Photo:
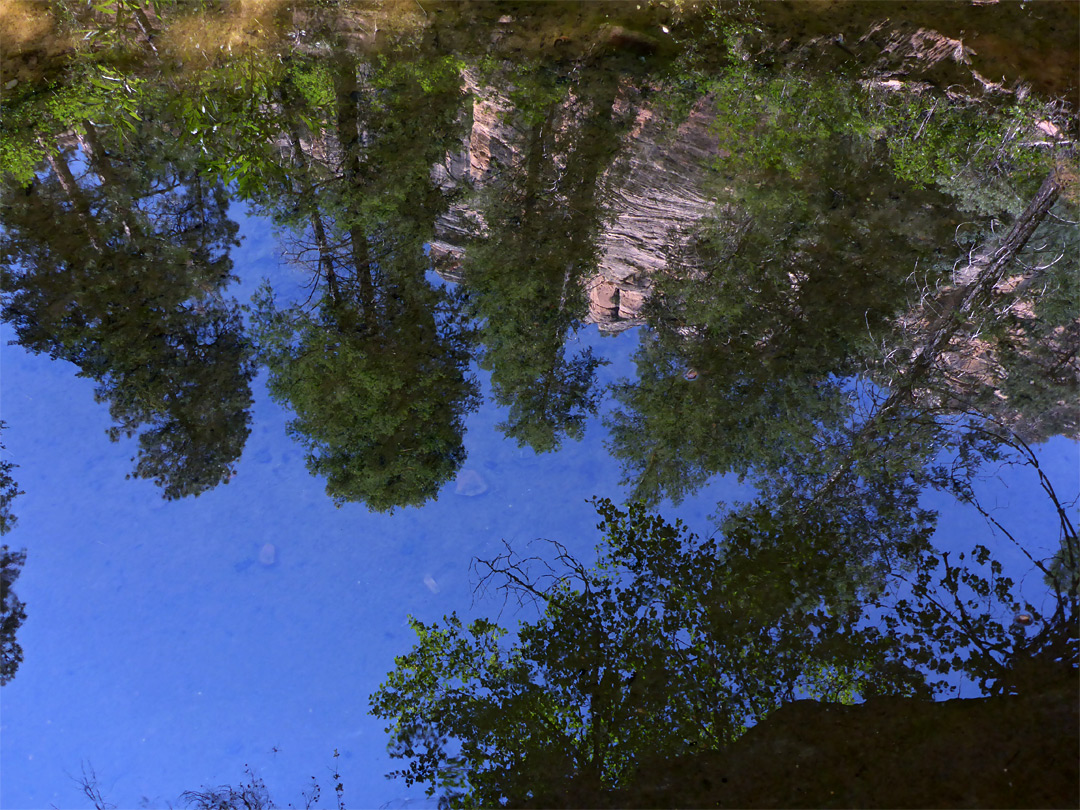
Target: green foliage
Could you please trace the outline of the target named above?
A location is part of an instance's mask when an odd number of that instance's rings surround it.
[[[538,64],[516,63],[512,79],[514,88],[508,93],[516,114],[520,116],[525,126],[531,127],[542,123],[551,107],[560,103],[566,98],[569,88],[568,84],[556,82],[556,75]]]
[[[836,382],[793,377],[773,383],[737,368],[728,373],[731,355],[689,351],[687,360],[667,353],[656,339],[646,339],[636,357],[637,379],[615,383],[614,394],[621,407],[604,418],[610,431],[609,448],[624,464],[625,482],[634,486],[634,495],[653,506],[665,497],[676,503],[705,483],[712,474],[731,471],[743,475],[754,469],[773,469],[799,449],[809,450],[816,446],[815,437],[822,426],[843,421],[846,410]],[[683,377],[686,368],[693,368],[699,376],[692,383]]]
[[[646,313],[650,327],[635,356],[636,377],[614,384],[618,408],[606,417],[612,452],[624,462],[624,481],[634,488],[634,496],[653,504],[666,497],[678,501],[716,473],[765,474],[782,468],[789,458],[812,450],[850,418],[856,401],[845,378],[862,369],[877,350],[873,337],[886,331],[889,320],[908,304],[910,267],[945,262],[942,247],[953,235],[940,194],[908,192],[904,217],[896,214],[901,185],[861,142],[825,138],[802,158],[803,173],[781,184],[738,184],[719,200],[711,216],[701,219],[683,247],[670,253],[668,272],[657,277]],[[683,377],[689,368],[697,373],[691,382]]]
[[[584,434],[586,418],[597,411],[601,395],[596,386],[596,369],[606,362],[594,355],[591,349],[587,349],[566,360],[562,349],[555,353],[554,363],[535,362],[537,357],[519,357],[517,363],[503,367],[493,378],[496,400],[501,404],[509,404],[509,417],[496,427],[522,447],[527,446],[539,453],[556,451],[564,439],[580,440]],[[490,352],[484,360],[494,365],[494,352]]]
[[[270,393],[295,411],[288,430],[306,449],[309,470],[326,478],[328,494],[339,504],[355,500],[378,512],[426,502],[455,474],[464,459],[464,415],[478,405],[475,382],[467,372],[471,334],[462,316],[460,296],[430,286],[424,277],[428,264],[423,245],[431,240],[433,224],[449,200],[431,181],[431,168],[456,141],[462,95],[453,60],[404,59],[365,65],[342,53],[329,64],[334,110],[327,111],[344,154],[330,165],[305,151],[292,107],[284,105],[282,121],[292,146],[290,173],[275,188],[252,190],[252,197],[283,226],[283,238],[292,241],[318,292],[315,305],[278,307],[268,286],[255,297],[255,325],[261,360],[270,368]]]
[[[1076,400],[1080,376],[1077,359],[1080,348],[1080,325],[1075,314],[1080,311],[1080,235],[1073,224],[1076,212],[1061,200],[1033,233],[1027,247],[1018,254],[1005,275],[1012,277],[966,317],[951,339],[950,352],[976,360],[973,372],[960,379],[935,377],[922,383],[956,408],[964,407],[1005,423],[1027,442],[1035,444],[1056,435],[1075,436],[1080,427],[1080,406]],[[986,231],[966,247],[975,255],[991,253],[1000,237]]]
[[[26,558],[25,550],[13,551],[6,545],[0,545],[0,685],[7,685],[15,675],[23,659],[23,649],[16,639],[17,630],[26,618],[25,604],[17,597],[12,589],[13,584],[20,574]]]
[[[144,83],[141,79],[116,75],[107,69],[88,66],[80,81],[61,89],[49,99],[46,105],[49,116],[57,122],[71,126],[81,124],[82,120],[97,118],[104,114],[109,123],[114,123],[130,131],[134,131],[136,122],[140,120],[137,111],[138,94]]]
[[[148,122],[130,136],[88,122],[85,127],[87,173],[77,178],[66,154],[59,151],[50,162],[51,171],[28,189],[6,189],[5,206],[8,236],[1,251],[6,264],[4,312],[23,347],[77,364],[80,374],[97,381],[96,398],[108,402],[115,424],[109,436],[138,436],[138,455],[134,475],[156,481],[168,499],[196,495],[228,479],[247,437],[253,368],[236,305],[225,302],[218,290],[230,280],[229,250],[235,242],[236,225],[227,219],[224,189],[200,177],[197,161]]]
[[[723,155],[716,165],[728,173],[781,172],[798,177],[811,168],[806,161],[827,140],[846,139],[866,141],[872,138],[884,141],[895,176],[917,188],[935,186],[957,198],[963,209],[980,214],[1016,213],[1019,198],[1044,176],[1052,161],[1051,153],[1025,144],[1039,118],[1053,118],[1050,110],[1029,97],[1000,104],[994,100],[879,87],[868,93],[850,78],[808,73],[794,69],[765,69],[737,60],[719,70],[706,87],[716,101],[717,117],[713,125]]]
[[[339,110],[346,105],[350,116],[356,116],[358,126],[365,126],[371,137],[362,145],[355,142],[355,180],[363,180],[364,193],[350,198],[351,216],[359,221],[383,223],[409,219],[401,213],[423,211],[428,215],[415,225],[424,234],[433,226],[434,212],[439,211],[449,202],[446,194],[431,183],[431,167],[444,160],[447,152],[456,146],[465,121],[461,114],[464,99],[457,60],[430,54],[415,57],[398,54],[395,60],[358,82],[352,77],[358,66],[346,62],[338,68],[337,85]],[[352,131],[344,132],[340,118],[337,124],[343,141],[347,143],[356,139]],[[394,223],[394,228],[406,230],[406,222]]]
[[[435,497],[443,484],[454,476],[464,460],[463,415],[477,405],[474,383],[462,371],[469,358],[457,326],[451,324],[440,334],[432,312],[414,298],[415,308],[389,309],[359,329],[354,320],[365,316],[362,308],[330,299],[315,317],[298,307],[278,308],[268,287],[264,287],[256,298],[255,333],[260,356],[271,372],[268,386],[273,397],[291,407],[297,416],[289,424],[289,433],[306,448],[309,470],[326,478],[327,492],[339,505],[347,501],[363,502],[374,511],[392,511],[401,506],[419,505]]]
[[[465,627],[454,613],[444,619],[444,626],[427,626],[410,616],[410,625],[418,637],[418,645],[410,654],[396,658],[396,669],[370,701],[373,715],[396,721],[387,731],[392,734],[391,755],[411,760],[408,767],[391,775],[403,777],[408,785],[429,780],[428,796],[438,791],[449,798],[451,806],[477,806],[465,797],[471,782],[487,782],[498,791],[498,775],[508,776],[515,758],[512,733],[520,734],[522,741],[534,740],[537,747],[550,750],[547,727],[553,707],[545,704],[543,692],[532,685],[533,667],[519,654],[508,651],[498,643],[507,632],[484,619]],[[460,754],[446,752],[451,736],[460,741]],[[480,773],[480,762],[488,778]]]
[[[491,372],[495,401],[508,408],[508,418],[498,426],[509,436],[541,453],[557,449],[565,437],[580,439],[587,418],[596,411],[601,395],[596,389],[596,370],[603,362],[589,350],[570,351],[567,340],[588,310],[582,282],[597,273],[597,241],[602,225],[602,211],[598,201],[602,175],[618,152],[623,123],[614,114],[617,75],[607,73],[594,82],[578,85],[574,105],[564,105],[557,97],[546,97],[521,142],[522,159],[503,169],[476,199],[487,227],[470,241],[463,262],[473,313],[481,323],[480,338],[484,348],[479,364]]]
[[[88,120],[102,126],[113,127],[121,138],[132,134],[141,119],[139,109],[146,91],[146,81],[91,63],[79,63],[63,85],[50,87],[43,95],[25,94],[13,105],[9,102],[5,107],[0,129],[0,178],[5,175],[17,184],[24,186],[31,182],[47,150],[51,151],[50,141],[64,131],[83,131]]]
[[[493,85],[509,85],[508,95],[512,104],[514,121],[527,129],[541,125],[552,109],[567,100],[571,85],[559,72],[543,61],[532,59],[501,60],[489,53],[479,60],[477,67],[481,83]]]
[[[918,188],[935,185],[956,197],[962,209],[980,214],[1019,213],[1026,190],[1035,188],[1052,164],[1051,153],[1024,144],[1038,118],[1047,114],[1030,98],[999,105],[988,99],[944,97],[929,93],[879,90],[877,98],[867,99],[874,125],[883,128],[891,162],[897,175]]]
[[[285,171],[274,144],[291,118],[308,123],[313,130],[318,128],[317,118],[320,108],[309,111],[303,107],[283,110],[277,106],[279,89],[288,75],[280,60],[270,53],[258,52],[229,60],[196,73],[170,95],[166,102],[168,114],[176,123],[182,143],[207,155],[206,170],[227,183],[236,183],[241,196],[247,196],[271,182],[278,180]],[[303,86],[314,93],[318,71]]]
[[[872,67],[860,73],[815,69],[804,62],[807,56],[821,57],[811,42],[800,46],[796,37],[778,48],[760,22],[761,10],[742,2],[710,4],[705,13],[704,32],[681,44],[680,53],[664,81],[661,100],[679,121],[694,102],[706,95],[715,100],[717,112],[714,126],[722,156],[717,162],[718,169],[754,182],[775,183],[774,173],[799,176],[807,171],[806,160],[824,139],[879,140],[897,177],[916,188],[936,187],[955,197],[963,210],[985,215],[1015,212],[1052,165],[1054,150],[1030,142],[1044,140],[1034,126],[1040,120],[1055,122],[1063,129],[1070,125],[1058,105],[1042,101],[1022,90],[1014,95],[957,91],[953,86],[945,93],[930,91],[914,77],[909,86],[880,82]]]
[[[704,99],[717,84],[717,79],[730,65],[738,65],[751,59],[751,49],[756,50],[763,33],[760,23],[760,10],[756,4],[742,0],[705,3],[700,10],[701,31],[695,26],[674,29],[669,33],[677,46],[677,53],[660,80],[660,92],[655,100],[659,118],[672,127],[679,125],[686,119],[694,105]]]
[[[798,177],[808,170],[807,161],[826,140],[866,137],[868,124],[860,108],[860,91],[856,85],[827,76],[806,76],[793,72],[774,75],[760,71],[744,63],[737,63],[723,69],[707,89],[715,99],[717,116],[711,127],[718,137],[721,156],[717,162],[725,171],[736,173],[747,171],[779,171]]]
[[[536,600],[544,612],[537,620],[519,625],[516,643],[506,644],[507,632],[483,619],[465,627],[455,614],[434,625],[411,621],[419,640],[370,700],[374,715],[392,721],[390,754],[410,761],[408,767],[394,773],[412,783],[425,782],[452,807],[598,805],[605,793],[627,783],[640,765],[727,745],[778,705],[807,693],[852,700],[872,692],[906,694],[923,689],[920,677],[897,662],[891,639],[858,624],[857,598],[838,594],[836,583],[844,581],[845,557],[826,553],[840,527],[776,521],[762,505],[733,516],[725,527],[725,540],[702,539],[634,504],[622,511],[606,500],[596,500],[603,540],[597,565],[587,568],[554,543],[555,558],[539,576],[512,552],[482,565],[509,595]]]
[[[587,309],[580,281],[595,265],[593,250],[595,221],[587,215],[588,207],[569,210],[557,200],[523,200],[517,195],[530,196],[530,188],[520,189],[511,182],[499,189],[501,199],[514,201],[510,205],[494,204],[484,209],[487,220],[499,225],[471,243],[465,257],[465,272],[473,314],[481,321],[479,337],[484,347],[479,365],[490,372],[495,401],[508,409],[507,418],[497,426],[509,437],[539,453],[556,450],[565,438],[581,439],[587,418],[597,410],[601,393],[596,390],[596,369],[604,362],[589,350],[569,351],[566,340]]]
[[[5,175],[20,185],[28,185],[33,179],[36,171],[46,153],[39,143],[29,137],[20,137],[13,133],[9,135],[6,131],[7,127],[2,127],[3,136],[0,140],[0,174]],[[9,116],[5,114],[8,124],[12,123]],[[24,129],[25,135],[30,134]]]
[[[919,507],[920,486],[912,486],[912,461],[896,461],[883,446],[905,440],[896,434],[855,463],[850,482],[877,475],[878,483],[835,484],[828,465],[807,472],[817,483],[773,486],[721,516],[719,537],[701,538],[634,503],[621,509],[605,499],[594,499],[603,538],[595,565],[586,566],[554,542],[549,558],[508,553],[476,564],[483,583],[540,609],[539,618],[520,622],[515,637],[484,619],[465,627],[455,614],[432,626],[411,620],[418,641],[370,700],[373,714],[390,721],[391,754],[409,762],[396,773],[411,784],[425,782],[446,806],[606,806],[641,768],[661,772],[665,763],[722,750],[783,703],[805,698],[853,704],[875,695],[927,698],[954,688],[958,675],[987,694],[1038,693],[1049,685],[1076,682],[1078,600],[1074,577],[1062,588],[1064,566],[1035,564],[1047,574],[1050,609],[1042,613],[1015,594],[1016,586],[990,548],[977,542],[965,550],[939,551],[930,543],[935,516]],[[973,471],[985,459],[1008,459],[1038,466],[1030,451],[962,422],[947,443],[955,455],[954,464],[931,469],[919,479],[973,503]],[[1062,559],[1077,559],[1076,531],[1044,475],[1039,478],[1063,521]],[[979,507],[1012,543],[1025,544]],[[913,444],[906,451],[927,460]]]
[[[140,37],[147,37],[152,34],[146,12],[151,9],[155,15],[160,15],[167,6],[179,4],[177,0],[119,0],[91,0],[90,7],[95,13],[93,22],[89,23],[84,38],[89,43],[112,48],[130,47],[135,45]]]
[[[287,70],[288,79],[296,89],[298,94],[312,110],[329,112],[334,102],[333,77],[328,67],[321,61],[306,62],[298,61],[294,58]]]
[[[24,492],[18,489],[18,485],[13,476],[13,472],[17,465],[4,457],[0,461],[0,535],[6,534],[12,530],[18,521],[12,511],[12,504],[15,499]],[[0,435],[6,427],[6,423],[0,420]],[[0,440],[0,454],[5,452],[4,444]]]
[[[396,53],[391,57],[384,53],[377,56],[378,70],[373,77],[372,86],[381,91],[391,90],[400,95],[402,86],[413,84],[425,95],[437,95],[456,90],[460,84],[461,71],[466,67],[466,63],[456,56],[442,55],[416,59],[403,58],[403,53]]]
[[[1046,584],[1057,592],[1075,598],[1080,597],[1080,552],[1077,548],[1075,539],[1066,537],[1048,564],[1045,579]]]
[[[951,562],[949,552],[925,557],[907,579],[911,593],[893,601],[883,619],[886,629],[910,648],[909,658],[942,676],[962,672],[976,680],[985,691],[1004,692],[1009,660],[1022,650],[1023,632],[1018,633],[1012,618],[1026,609],[1036,619],[1042,616],[1031,606],[1020,603],[1012,595],[1013,581],[1001,575],[1001,565],[995,560],[989,578],[977,570]],[[983,564],[990,558],[985,546],[975,546],[975,558]],[[962,563],[966,556],[960,552],[958,562]]]
[[[1043,173],[1049,162],[1037,150],[1023,146],[1020,136],[1026,134],[1039,109],[1031,102],[1018,102],[1002,107],[986,102],[938,97],[927,94],[900,92],[889,94],[877,108],[877,124],[886,127],[889,153],[897,174],[916,186],[955,183],[957,178],[972,174],[982,178],[984,184],[1008,176],[1016,186]],[[996,213],[995,208],[989,208],[982,213]]]

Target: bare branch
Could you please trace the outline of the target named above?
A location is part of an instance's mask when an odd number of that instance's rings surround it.
[[[88,762],[81,764],[81,777],[71,777],[80,787],[85,796],[93,803],[95,810],[116,810],[117,805],[107,802],[101,791],[96,773],[92,765]]]

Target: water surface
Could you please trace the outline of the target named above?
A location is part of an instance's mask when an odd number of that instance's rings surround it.
[[[8,807],[238,804],[386,806],[950,805],[1067,806],[1076,804],[1077,533],[1076,5],[1072,4],[247,4],[115,3],[90,14],[59,2],[51,17],[19,5],[5,20],[3,152],[3,414],[4,644],[1,802]]]

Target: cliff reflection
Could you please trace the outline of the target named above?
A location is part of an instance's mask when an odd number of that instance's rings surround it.
[[[4,313],[24,347],[71,361],[96,382],[121,434],[139,436],[135,475],[156,480],[167,498],[195,495],[229,478],[246,438],[254,362],[235,302],[225,299],[235,227],[225,216],[226,190],[278,225],[283,253],[311,275],[308,301],[284,303],[268,288],[257,299],[254,338],[274,396],[297,414],[290,427],[332,497],[382,510],[427,502],[463,464],[463,417],[479,404],[470,358],[489,372],[504,434],[540,453],[580,436],[606,393],[597,387],[598,355],[572,346],[574,332],[592,322],[609,331],[644,324],[636,377],[616,384],[609,443],[638,499],[679,499],[719,472],[766,473],[857,419],[844,388],[860,373],[887,387],[896,357],[921,348],[940,308],[983,267],[1003,218],[1015,219],[1048,171],[1070,177],[1061,105],[1032,102],[1021,88],[979,93],[979,76],[963,64],[949,65],[950,94],[934,99],[923,79],[941,72],[945,38],[931,54],[882,32],[882,46],[905,63],[904,81],[848,44],[842,70],[824,70],[845,52],[818,38],[780,48],[750,7],[708,9],[660,39],[648,33],[669,11],[621,8],[624,26],[545,8],[519,18],[480,9],[395,16],[384,29],[311,9],[296,12],[304,26],[277,56],[260,49],[179,73],[147,56],[147,77],[124,74],[124,65],[84,66],[63,94],[42,101],[25,94],[13,105],[5,163]],[[953,378],[951,404],[995,414],[1030,439],[1076,431],[1075,229],[1061,207],[1043,214],[1013,256],[1028,269],[995,281],[992,317],[937,347],[938,370]],[[434,284],[424,275],[434,266],[451,282]],[[1020,133],[1051,136],[1033,148]],[[547,40],[554,25],[575,33]]]

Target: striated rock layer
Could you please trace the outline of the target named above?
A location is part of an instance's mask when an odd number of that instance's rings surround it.
[[[709,97],[699,100],[683,123],[674,129],[642,102],[636,90],[622,87],[613,114],[632,120],[619,157],[601,176],[597,197],[603,201],[603,229],[597,243],[598,261],[595,274],[584,281],[589,307],[586,323],[594,323],[604,332],[614,333],[642,323],[642,309],[657,273],[667,267],[671,253],[682,252],[698,221],[713,207],[703,188],[709,164],[716,156],[716,141],[709,131],[715,105]],[[493,90],[478,85],[474,75],[467,73],[465,90],[473,95],[472,125],[459,153],[450,155],[434,172],[436,181],[445,189],[466,187],[481,188],[496,180],[499,168],[518,160],[521,135],[508,123],[513,104]],[[465,202],[456,205],[436,222],[436,238],[430,246],[433,265],[446,280],[462,282],[461,263],[467,238],[486,229],[481,214]]]

